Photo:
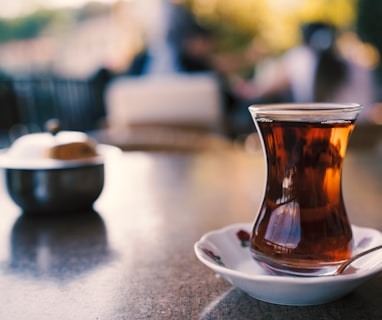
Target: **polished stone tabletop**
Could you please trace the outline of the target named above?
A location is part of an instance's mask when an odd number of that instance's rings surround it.
[[[130,151],[111,155],[107,158],[105,188],[94,206],[94,211],[55,217],[34,217],[23,215],[7,195],[2,182],[0,186],[0,319],[71,319],[92,320],[139,319],[357,319],[382,319],[382,275],[377,276],[340,300],[324,305],[301,307],[275,305],[251,298],[199,262],[194,254],[193,245],[204,233],[233,223],[253,221],[261,200],[265,177],[263,156],[261,150],[247,151],[238,146],[227,149],[219,148],[193,152]],[[371,227],[382,231],[382,153],[377,150],[349,149],[344,168],[343,191],[351,223]]]

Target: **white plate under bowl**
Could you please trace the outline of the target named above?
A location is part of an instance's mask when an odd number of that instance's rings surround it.
[[[349,293],[363,283],[382,271],[382,263],[372,268],[353,270],[352,273],[333,276],[305,277],[273,275],[264,270],[252,257],[249,251],[248,242],[245,238],[251,232],[252,224],[248,223],[230,225],[222,229],[211,231],[204,235],[194,246],[195,254],[200,261],[230,282],[231,284],[257,299],[276,304],[301,306],[323,304],[340,298]],[[354,253],[382,244],[382,233],[377,230],[352,225],[355,246]]]

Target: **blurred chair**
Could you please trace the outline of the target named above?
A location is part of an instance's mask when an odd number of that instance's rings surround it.
[[[105,117],[103,91],[98,88],[97,84],[89,80],[65,79],[51,77],[43,78],[19,79],[12,80],[17,100],[17,106],[19,114],[19,124],[23,125],[28,128],[28,131],[41,131],[45,130],[45,122],[51,118],[55,118],[59,119],[62,129],[67,130],[73,130],[86,131],[98,129]]]
[[[209,131],[217,131],[221,130],[222,114],[222,98],[219,83],[215,76],[209,73],[204,74],[181,74],[154,76],[130,77],[121,77],[113,81],[107,89],[105,94],[107,115],[107,127],[114,129],[124,129],[136,125],[152,125],[182,127],[192,127]]]
[[[63,129],[72,130],[86,131],[99,129],[102,125],[105,115],[102,89],[98,88],[97,84],[89,80],[56,79],[54,82],[53,94],[53,104],[55,109],[55,113],[62,124]]]
[[[0,79],[0,133],[0,149],[9,146],[10,142],[9,131],[14,125],[20,122],[20,116],[19,111],[17,107],[17,99],[16,94],[14,90],[12,81],[7,79]]]

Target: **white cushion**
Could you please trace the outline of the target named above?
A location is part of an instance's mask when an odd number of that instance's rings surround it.
[[[198,125],[215,129],[220,126],[222,113],[221,109],[222,103],[221,94],[218,82],[215,76],[211,74],[174,74],[172,75],[130,77],[126,76],[118,78],[111,83],[107,89],[105,98],[106,102],[108,126],[112,128],[122,128],[132,124],[150,124],[150,123],[171,125],[172,124],[179,125],[183,124],[192,125]]]

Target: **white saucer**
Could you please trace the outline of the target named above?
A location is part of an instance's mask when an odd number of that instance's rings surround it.
[[[200,261],[230,282],[231,284],[257,299],[276,304],[301,306],[321,304],[333,301],[349,293],[376,274],[382,271],[382,263],[368,269],[353,269],[352,273],[335,276],[305,277],[272,275],[263,269],[252,257],[249,251],[248,243],[245,239],[251,231],[253,225],[249,223],[242,223],[228,226],[222,229],[209,232],[202,237],[194,246],[195,254]],[[355,253],[382,244],[382,233],[375,229],[353,226],[352,226],[355,243]],[[237,235],[241,230],[241,236]]]

